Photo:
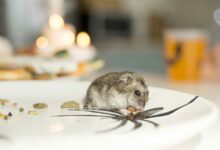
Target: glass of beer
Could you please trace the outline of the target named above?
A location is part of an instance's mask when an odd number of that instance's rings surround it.
[[[200,79],[201,69],[201,64],[204,57],[204,55],[207,43],[207,37],[204,31],[196,29],[170,29],[165,31],[164,45],[165,49],[165,57],[168,75],[169,75],[170,79],[175,80],[186,80],[195,81]]]

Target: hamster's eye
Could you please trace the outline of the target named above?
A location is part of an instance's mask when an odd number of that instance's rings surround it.
[[[135,94],[136,96],[140,96],[141,94],[142,93],[138,90],[135,90]]]

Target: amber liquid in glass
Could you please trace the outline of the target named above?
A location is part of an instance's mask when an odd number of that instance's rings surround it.
[[[166,37],[165,40],[165,58],[166,56],[167,69],[169,77],[173,80],[198,80],[200,77],[200,70],[202,58],[204,57],[204,51],[206,47],[206,40],[204,37],[198,38],[200,37],[189,39],[177,39],[173,37]]]

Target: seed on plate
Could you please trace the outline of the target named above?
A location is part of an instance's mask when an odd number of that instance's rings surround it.
[[[0,99],[0,104],[4,106],[5,105],[10,103],[10,101],[6,99]]]
[[[13,102],[15,103],[12,103],[12,107],[15,107],[13,108],[17,107],[18,103],[17,102]]]
[[[137,111],[135,110],[137,109],[131,106],[130,105],[127,109],[128,109],[128,111],[133,112]]]
[[[21,106],[19,109],[19,112],[23,112],[24,110],[23,106],[22,108]]]
[[[132,114],[128,114],[128,116],[127,116],[129,120],[134,120],[135,116],[131,113]]]
[[[142,111],[136,110],[138,111],[132,112],[132,115],[136,116],[137,115]]]
[[[4,120],[8,120],[8,116],[6,114],[4,117]]]
[[[66,109],[70,108],[79,109],[80,106],[78,105],[80,104],[74,101],[66,101],[68,102],[64,102],[61,106],[62,109]]]
[[[39,112],[38,112],[34,110],[29,110],[28,113],[30,115],[39,115]]]
[[[33,104],[33,107],[36,109],[43,109],[48,107],[49,106],[45,103],[35,103],[37,104]]]
[[[5,114],[1,113],[0,114],[0,118],[4,118],[5,116]]]
[[[8,114],[9,117],[12,117],[12,113],[10,111]]]

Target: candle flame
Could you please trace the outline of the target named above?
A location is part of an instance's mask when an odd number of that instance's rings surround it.
[[[59,29],[63,27],[64,26],[64,22],[63,18],[59,15],[58,14],[54,14],[50,16],[49,19],[49,26],[53,29]]]
[[[46,37],[40,36],[42,37],[37,38],[36,42],[36,46],[40,49],[44,49],[48,47],[48,39]]]
[[[89,36],[86,32],[80,32],[77,36],[76,41],[77,45],[84,48],[89,46],[91,42],[91,40]]]

